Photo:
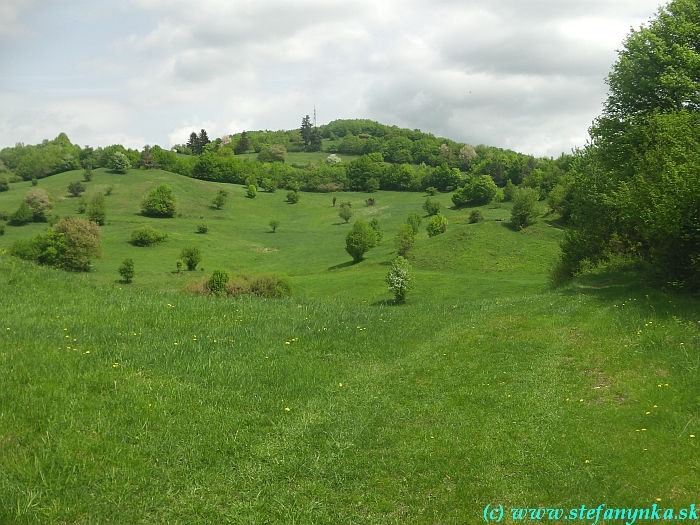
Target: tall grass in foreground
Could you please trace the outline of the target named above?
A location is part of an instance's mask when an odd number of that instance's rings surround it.
[[[441,304],[408,304],[404,307],[293,300],[221,299],[92,284],[89,278],[36,267],[0,255],[0,523],[476,523],[486,503],[515,506],[671,506],[677,508],[698,502],[700,455],[700,407],[698,310],[695,301],[648,290],[615,277],[615,285],[596,288],[585,280],[557,292]]]

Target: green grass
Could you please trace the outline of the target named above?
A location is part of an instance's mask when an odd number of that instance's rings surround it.
[[[153,171],[114,175],[98,171],[87,193],[114,183],[104,234],[105,254],[89,274],[76,275],[39,267],[0,255],[0,523],[477,523],[485,505],[563,507],[688,507],[700,492],[700,430],[699,310],[696,298],[670,295],[647,286],[641,273],[600,270],[559,289],[548,289],[546,270],[555,258],[561,231],[542,222],[519,233],[494,219],[509,217],[509,208],[482,208],[487,221],[468,225],[469,210],[446,210],[448,233],[429,239],[423,222],[412,258],[417,283],[404,306],[394,306],[383,282],[393,253],[391,240],[408,211],[420,211],[423,195],[379,191],[375,208],[362,205],[366,194],[339,194],[339,200],[351,199],[358,216],[379,216],[386,240],[359,265],[349,265],[343,241],[347,229],[326,195],[303,193],[298,205],[284,204],[284,191],[247,199],[239,186],[221,212],[207,207],[219,185]],[[190,242],[203,247],[206,276],[215,268],[290,273],[297,295],[289,300],[226,299],[189,296],[179,291],[192,274],[172,274],[179,249]],[[162,180],[173,186],[183,218],[155,220],[137,216],[140,195]],[[131,230],[148,222],[172,236],[165,244],[138,249],[127,243]],[[70,213],[75,200],[58,198],[77,172],[39,181],[54,196],[59,215]],[[137,261],[134,285],[118,285],[116,268],[127,255]],[[29,184],[19,183],[0,196],[0,209],[14,210]],[[0,246],[44,230],[46,225],[8,227]],[[272,216],[282,221],[277,234],[266,233]],[[211,227],[207,235],[193,233],[202,221]]]

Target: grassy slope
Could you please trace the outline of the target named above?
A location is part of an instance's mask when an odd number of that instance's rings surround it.
[[[33,266],[0,255],[0,507],[0,523],[214,523],[475,523],[487,503],[514,506],[688,506],[700,491],[698,436],[700,432],[700,389],[696,301],[647,289],[631,274],[592,274],[557,292],[545,289],[545,271],[553,256],[560,232],[542,223],[525,232],[513,232],[499,222],[465,225],[468,210],[447,212],[451,224],[446,234],[429,240],[422,231],[413,258],[418,284],[404,307],[390,306],[382,279],[392,256],[390,239],[409,210],[420,209],[420,195],[379,193],[375,209],[359,206],[365,195],[348,194],[358,213],[379,215],[389,239],[359,266],[347,266],[342,239],[348,227],[339,223],[328,196],[303,194],[299,205],[284,205],[282,193],[244,199],[240,188],[222,212],[206,209],[217,185],[156,173],[133,172],[127,177],[98,172],[90,188],[115,183],[105,235],[105,257],[89,275],[78,276]],[[206,268],[282,270],[292,274],[298,298],[280,301],[189,297],[177,292],[186,277],[169,273],[182,243],[202,243]],[[153,221],[138,217],[133,203],[151,185],[145,177],[167,180],[178,195],[189,195],[180,207],[185,219]],[[155,222],[172,236],[166,244],[149,250],[126,244],[131,229],[144,222]],[[138,275],[133,286],[114,285],[115,268],[126,255],[135,257]],[[74,173],[39,181],[54,196],[79,174]],[[46,226],[8,227],[0,247]],[[0,197],[0,209],[14,209],[23,192],[21,184]],[[272,214],[283,221],[278,234],[264,233]],[[506,208],[484,210],[488,220],[509,215]],[[206,222],[213,233],[203,236],[193,233],[198,222]],[[56,203],[58,214],[67,213],[74,204],[68,199]]]

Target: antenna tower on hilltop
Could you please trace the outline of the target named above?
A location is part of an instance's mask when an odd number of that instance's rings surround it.
[[[313,121],[313,125],[315,129],[317,127],[316,120],[316,111],[315,106],[314,104]]]

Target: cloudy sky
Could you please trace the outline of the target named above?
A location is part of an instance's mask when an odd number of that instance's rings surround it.
[[[319,124],[342,118],[369,118],[387,124],[420,129],[470,144],[487,144],[538,155],[557,156],[585,143],[589,123],[598,115],[606,94],[605,78],[626,34],[655,15],[660,0],[203,0],[0,0],[0,147],[23,143],[36,143],[65,131],[73,142],[98,146],[119,143],[139,149],[145,144],[166,146],[185,142],[190,131],[206,128],[211,137],[248,130],[294,128],[316,107]]]

